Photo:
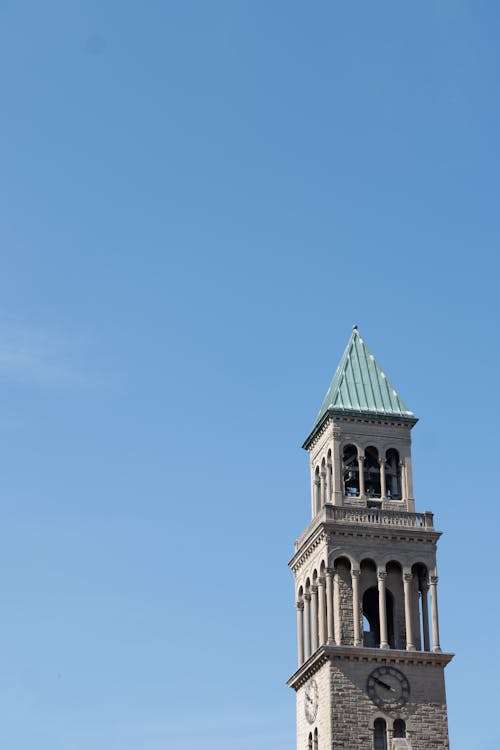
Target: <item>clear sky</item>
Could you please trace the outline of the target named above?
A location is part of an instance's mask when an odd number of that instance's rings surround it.
[[[447,673],[452,750],[498,750],[498,498],[498,330],[500,122],[500,4],[495,0],[363,1],[195,0],[2,0],[0,7],[0,592],[0,746],[6,750],[253,750],[257,747],[290,750],[295,742],[295,696],[284,683],[296,668],[295,611],[288,559],[309,515],[307,455],[301,450],[354,323],[420,422],[413,431],[416,508],[433,510],[444,533],[439,552],[442,646],[457,654]]]

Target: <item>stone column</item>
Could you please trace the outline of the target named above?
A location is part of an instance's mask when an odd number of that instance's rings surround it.
[[[318,604],[319,638],[319,646],[323,645],[326,641],[325,624],[326,626],[325,609],[325,580],[322,576],[318,580]]]
[[[430,651],[429,624],[428,601],[428,588],[429,588],[427,580],[423,580],[421,587],[421,598],[422,610],[423,632],[423,651]]]
[[[385,471],[386,459],[379,459],[380,475],[381,497],[382,501],[387,499],[386,480],[386,475]]]
[[[437,591],[438,576],[434,576],[430,575],[430,591],[431,603],[432,621],[433,639],[432,652],[441,652],[439,633],[438,608]]]
[[[413,631],[412,590],[413,574],[407,571],[408,572],[403,572],[403,574],[405,609],[406,643],[406,649],[410,651],[416,651]]]
[[[327,621],[327,640],[328,644],[334,644],[334,622],[333,609],[334,605],[333,586],[333,570],[330,568],[326,570],[326,595],[327,603],[326,601]]]
[[[364,498],[365,494],[364,470],[364,461],[365,457],[364,454],[358,454],[358,463],[359,485],[359,496]]]
[[[320,476],[320,498],[319,509],[320,509],[324,506],[325,500],[325,493],[326,481],[325,472],[321,469]]]
[[[311,609],[310,605],[311,601],[311,594],[305,592],[304,597],[304,657],[306,661],[311,655]]]
[[[360,629],[360,595],[359,591],[360,575],[360,569],[351,569],[352,592],[353,612],[354,638],[354,646],[362,646],[362,641]]]
[[[341,611],[340,592],[340,578],[337,570],[335,570],[333,579],[334,585],[334,601],[335,613],[334,617],[335,637],[335,642],[338,646],[342,645]]]
[[[297,624],[298,646],[298,662],[299,668],[304,662],[304,643],[303,620],[303,615],[304,605],[303,601],[298,601],[296,605],[297,615]]]
[[[311,642],[312,654],[316,651],[318,647],[318,589],[317,585],[312,585],[311,590],[312,595],[311,602]]]
[[[331,504],[332,500],[332,464],[328,462],[327,467],[327,493],[326,502]]]
[[[408,511],[413,513],[415,510],[415,505],[413,495],[412,467],[411,461],[411,457],[409,455],[404,458],[404,485],[406,489],[406,494],[405,498]]]
[[[387,620],[386,597],[386,580],[387,574],[385,570],[378,570],[377,575],[378,587],[379,609],[380,637],[380,648],[385,649],[389,649]]]

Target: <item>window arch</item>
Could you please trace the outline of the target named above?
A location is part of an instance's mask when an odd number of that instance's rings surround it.
[[[314,731],[313,744],[313,750],[318,750],[318,730],[316,727]]]
[[[387,750],[387,734],[386,723],[384,719],[379,718],[374,721],[374,735],[373,750]]]
[[[313,750],[313,738],[312,733],[309,733],[308,740],[308,750]]]

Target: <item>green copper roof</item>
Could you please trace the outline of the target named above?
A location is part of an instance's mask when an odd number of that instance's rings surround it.
[[[357,413],[365,415],[372,415],[395,417],[408,421],[416,422],[417,420],[401,398],[385,374],[355,327],[340,362],[316,420],[316,427],[328,411],[334,414]]]

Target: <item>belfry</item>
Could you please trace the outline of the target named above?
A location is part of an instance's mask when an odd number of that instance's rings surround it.
[[[303,445],[310,455],[312,521],[297,541],[289,566],[294,573],[298,644],[298,669],[287,682],[296,692],[297,750],[449,750],[444,670],[453,655],[441,651],[439,634],[436,553],[440,532],[435,529],[432,512],[416,512],[412,484],[411,430],[417,422],[354,327],[350,338],[312,430]]]

